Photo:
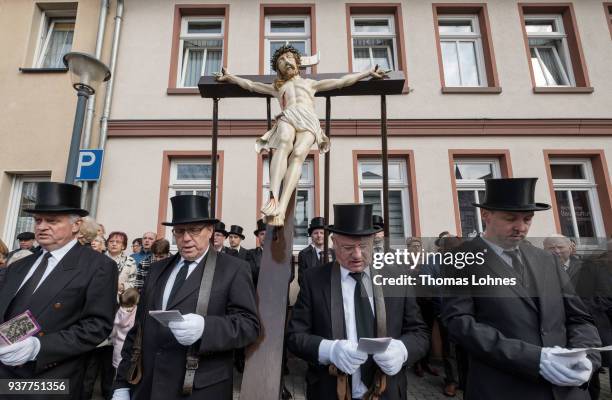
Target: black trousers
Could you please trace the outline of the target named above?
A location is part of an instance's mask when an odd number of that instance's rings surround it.
[[[113,350],[113,346],[110,345],[97,348],[91,352],[86,368],[82,391],[82,399],[88,400],[92,398],[94,391],[94,387],[99,375],[100,377],[100,384],[102,396],[106,400],[110,400],[112,397],[112,386],[115,375],[115,370],[112,364]]]

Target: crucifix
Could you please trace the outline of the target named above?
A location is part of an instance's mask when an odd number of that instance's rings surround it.
[[[381,99],[381,134],[382,138],[383,210],[384,219],[388,222],[388,175],[386,95],[402,94],[405,86],[404,74],[400,71],[381,71],[377,67],[363,73],[347,74],[330,73],[302,76],[298,69],[311,64],[294,51],[285,50],[273,57],[276,75],[255,75],[238,77],[230,74],[224,69],[216,76],[202,76],[198,85],[202,98],[213,98],[211,205],[211,215],[215,215],[216,169],[216,154],[218,134],[218,106],[220,98],[245,98],[252,97],[267,98],[268,131],[256,141],[256,151],[274,149],[271,162],[271,200],[263,207],[262,212],[268,221],[266,245],[263,252],[257,290],[258,307],[263,333],[246,352],[246,362],[241,389],[241,400],[254,400],[262,398],[280,398],[282,370],[282,362],[290,270],[293,266],[292,260],[294,225],[295,187],[299,179],[302,162],[315,142],[320,152],[325,153],[324,216],[329,223],[330,152],[329,141],[331,130],[331,97],[346,96],[379,95]],[[325,133],[321,131],[319,120],[314,111],[314,97],[326,97]],[[278,100],[282,111],[272,126],[270,100],[273,96]],[[328,243],[326,231],[324,257],[327,261]],[[388,224],[385,224],[385,237],[389,237]]]

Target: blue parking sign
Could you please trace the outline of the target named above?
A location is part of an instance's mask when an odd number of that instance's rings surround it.
[[[80,149],[76,175],[76,180],[87,181],[96,181],[100,179],[101,171],[102,167],[103,153],[104,150],[100,149]]]

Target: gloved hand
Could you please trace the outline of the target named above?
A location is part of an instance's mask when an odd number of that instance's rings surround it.
[[[38,338],[30,337],[26,339],[5,347],[0,347],[0,362],[8,366],[17,366],[25,364],[26,362],[35,360],[40,350],[40,342]]]
[[[357,350],[357,344],[348,340],[337,340],[332,346],[330,352],[330,360],[335,366],[346,374],[351,375],[357,371],[361,364],[363,364],[369,356],[365,353]]]
[[[404,344],[400,340],[392,339],[386,351],[382,353],[374,354],[373,359],[385,374],[389,376],[396,375],[401,369],[408,356],[408,352]]]
[[[570,356],[564,356],[553,353],[562,353],[570,350],[558,348],[542,348],[540,360],[540,374],[547,380],[553,384],[559,386],[579,386],[589,381],[592,371],[592,363],[587,357],[585,352],[576,353]]]
[[[110,400],[130,400],[130,389],[128,388],[120,388],[114,390],[112,399]]]
[[[187,314],[183,316],[183,321],[171,321],[168,326],[176,339],[181,345],[188,346],[194,343],[202,337],[205,324],[205,321],[203,317],[197,314]]]

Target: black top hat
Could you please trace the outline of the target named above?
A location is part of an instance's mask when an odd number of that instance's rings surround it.
[[[534,195],[537,178],[502,178],[500,179],[489,179],[485,180],[485,200],[481,203],[473,203],[474,206],[490,210],[517,212],[539,211],[551,209],[550,205],[543,203],[536,203],[534,200]]]
[[[325,218],[321,217],[314,217],[310,222],[310,224],[308,228],[308,235],[310,236],[314,230],[319,229],[324,229],[325,227]]]
[[[444,238],[450,236],[450,232],[448,231],[444,231],[440,233],[434,243],[436,246],[441,247],[443,237]]]
[[[221,233],[226,237],[229,235],[227,231],[225,229],[225,225],[223,222],[219,221],[214,226],[214,231],[217,232]]]
[[[348,204],[334,204],[334,224],[326,227],[330,232],[350,236],[368,236],[383,230],[379,227],[375,227],[372,223],[372,204],[358,204],[350,203]]]
[[[81,188],[75,185],[55,182],[41,182],[37,184],[36,205],[30,209],[24,209],[25,212],[32,213],[47,213],[70,214],[75,214],[81,216],[87,216],[89,212],[81,208]]]
[[[218,220],[210,217],[208,204],[209,200],[207,197],[196,195],[179,195],[171,198],[171,200],[173,215],[171,222],[163,222],[162,225],[171,226],[182,224],[187,224],[199,222],[210,224],[215,224]]]
[[[34,240],[35,238],[35,234],[32,232],[23,232],[17,235],[17,240],[22,241]]]
[[[230,230],[228,233],[229,234],[234,234],[238,236],[243,240],[245,239],[245,236],[243,234],[243,229],[241,226],[235,225],[231,225]]]
[[[382,229],[380,230],[384,229],[384,220],[382,216],[378,215],[372,215],[372,222],[375,227],[378,227]]]
[[[266,225],[263,221],[263,219],[259,219],[257,222],[257,228],[254,232],[255,237],[256,236],[260,233],[259,232],[267,230],[266,229]]]

